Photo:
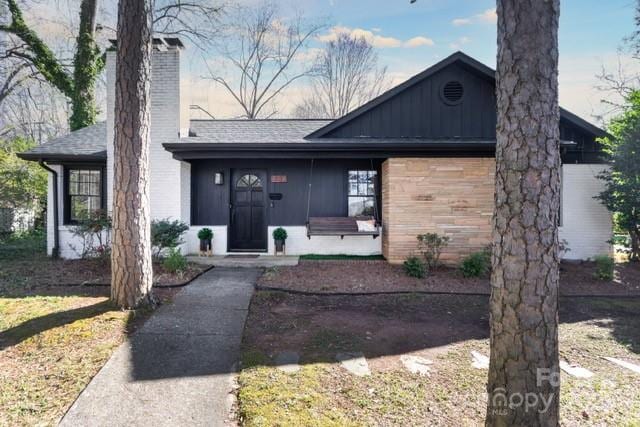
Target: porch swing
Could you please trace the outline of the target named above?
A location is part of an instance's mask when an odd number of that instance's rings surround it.
[[[378,218],[377,197],[376,191],[374,189],[374,216],[338,217],[310,217],[310,206],[314,163],[314,159],[311,159],[309,176],[306,225],[308,240],[313,236],[338,236],[342,239],[346,236],[372,236],[375,240],[380,234],[380,227]],[[357,221],[373,221],[375,229],[371,231],[359,231]],[[370,158],[371,166],[371,170],[373,170],[373,162]]]

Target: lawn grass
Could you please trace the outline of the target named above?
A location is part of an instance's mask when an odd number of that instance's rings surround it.
[[[384,260],[384,257],[381,255],[355,255],[337,254],[333,255],[313,254],[308,254],[306,255],[301,255],[299,258],[302,260]]]
[[[74,295],[56,296],[29,295],[22,297],[0,297],[0,361],[0,425],[54,425],[83,389],[108,359],[113,351],[126,337],[128,325],[135,313],[122,311],[113,307],[105,296]]]
[[[442,296],[316,297],[282,294],[262,298],[259,291],[252,302],[243,340],[243,364],[239,379],[238,403],[242,424],[250,426],[284,425],[307,426],[332,425],[447,425],[470,426],[483,424],[486,408],[486,390],[487,370],[476,369],[471,364],[471,350],[489,355],[488,329],[484,337],[465,333],[470,323],[487,324],[487,298]],[[640,299],[583,298],[578,300],[564,297],[561,301],[560,354],[562,359],[591,370],[595,375],[590,379],[578,379],[562,373],[561,402],[561,424],[566,425],[609,425],[640,426],[640,376],[610,363],[601,357],[611,355],[640,365]],[[334,359],[336,352],[360,350],[365,354],[372,372],[371,376],[359,377],[347,373]],[[414,375],[405,370],[399,360],[401,354],[416,354],[434,361],[430,376]],[[279,351],[293,351],[301,353],[301,370],[290,375],[274,367],[274,357]],[[440,318],[450,327],[438,338],[433,335],[443,328]],[[286,333],[282,333],[281,326],[284,321],[289,323]]]
[[[109,287],[49,286],[40,283],[40,276],[46,276],[51,267],[63,261],[51,260],[45,256],[43,247],[31,235],[0,244],[0,268],[0,426],[54,426],[79,394],[109,358],[115,349],[148,315],[149,311],[121,311],[109,303]]]

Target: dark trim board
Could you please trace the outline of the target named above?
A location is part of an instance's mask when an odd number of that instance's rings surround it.
[[[495,153],[495,141],[442,141],[434,142],[384,141],[352,141],[293,143],[244,143],[240,144],[214,143],[179,143],[163,144],[166,150],[172,152],[175,159],[182,160],[239,158],[300,159],[322,158],[327,159],[384,159],[392,157],[493,157]]]

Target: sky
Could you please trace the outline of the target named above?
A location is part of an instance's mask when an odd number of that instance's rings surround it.
[[[387,67],[389,76],[396,85],[456,51],[461,50],[494,69],[496,58],[496,27],[495,0],[419,0],[413,4],[406,0],[298,0],[294,6],[310,18],[328,18],[329,29],[321,33],[314,45],[318,46],[335,32],[345,31],[364,36],[378,49],[380,64]],[[560,54],[559,79],[560,102],[562,106],[588,120],[598,124],[597,116],[608,109],[600,101],[606,95],[594,88],[600,83],[596,76],[603,68],[612,72],[617,70],[620,61],[628,74],[640,71],[639,61],[633,61],[628,53],[619,53],[624,38],[633,32],[634,0],[561,0],[559,39]],[[192,89],[190,93],[193,102],[202,105],[218,116],[232,116],[239,112],[222,89],[200,79],[197,61],[192,57],[189,67]],[[292,89],[281,102],[282,115],[304,92],[304,86]],[[291,5],[282,1],[283,10]]]

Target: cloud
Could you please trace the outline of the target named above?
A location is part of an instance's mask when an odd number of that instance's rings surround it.
[[[404,47],[411,48],[413,48],[423,46],[432,46],[434,45],[434,41],[432,39],[421,36],[417,36],[410,39],[404,42]]]
[[[462,46],[471,42],[471,38],[464,36],[459,38],[455,41],[449,44],[450,49],[459,50]]]
[[[497,22],[497,18],[496,9],[492,8],[493,9],[488,9],[478,14],[474,15],[470,17],[453,19],[451,23],[455,26],[461,26],[468,25],[476,23],[482,23],[493,24]]]
[[[468,25],[472,23],[472,20],[468,18],[458,18],[452,20],[452,24],[455,26],[459,26]]]
[[[380,35],[381,30],[377,28],[370,30],[359,28],[353,28],[342,26],[334,26],[325,34],[318,36],[317,39],[322,42],[329,42],[337,40],[339,35],[346,34],[354,38],[363,38],[374,47],[379,48],[400,48],[398,47],[413,48],[423,46],[432,46],[436,43],[431,39],[423,36],[417,36],[405,41],[394,37]]]
[[[494,8],[492,9],[488,9],[483,12],[480,14],[476,15],[476,19],[483,22],[490,23],[496,23],[497,21],[497,16],[496,9]]]

